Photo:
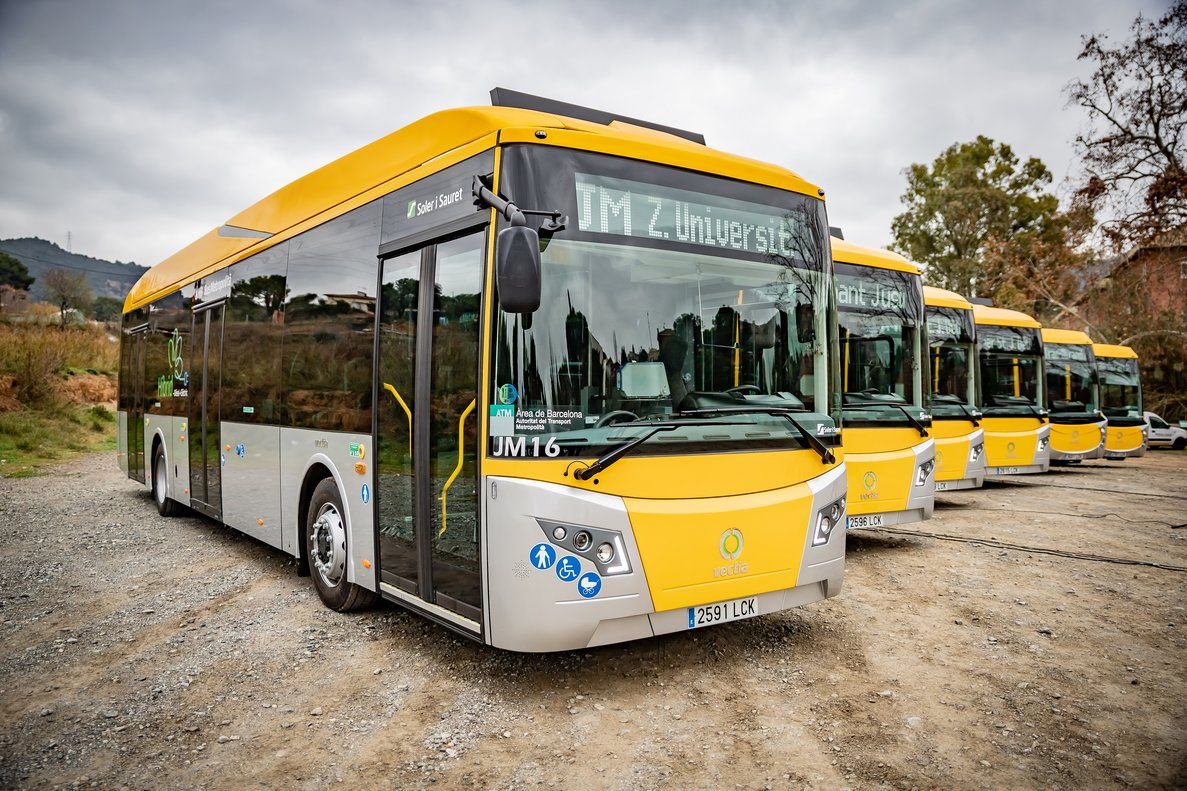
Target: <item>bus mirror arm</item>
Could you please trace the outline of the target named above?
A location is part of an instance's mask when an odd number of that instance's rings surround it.
[[[540,307],[542,286],[539,232],[527,225],[524,213],[510,201],[496,194],[483,184],[479,177],[474,177],[473,188],[476,205],[494,207],[510,224],[498,232],[495,253],[495,284],[499,305],[504,312],[511,314],[525,314],[524,325],[526,329],[531,315]]]

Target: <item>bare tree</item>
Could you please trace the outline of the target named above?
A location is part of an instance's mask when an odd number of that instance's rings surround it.
[[[1132,24],[1130,38],[1114,48],[1103,34],[1084,37],[1079,60],[1094,64],[1095,70],[1087,80],[1074,80],[1066,88],[1070,104],[1085,109],[1089,122],[1074,143],[1083,162],[1073,201],[1103,218],[1100,227],[1105,242],[1117,250],[1144,243],[1187,224],[1187,170],[1184,151],[1187,139],[1187,0],[1177,0],[1167,13],[1153,22],[1139,15]]]
[[[94,298],[94,293],[86,281],[84,273],[62,269],[54,269],[45,274],[42,281],[45,289],[50,299],[59,306],[61,326],[64,327],[66,312],[70,309],[84,310],[90,305]]]

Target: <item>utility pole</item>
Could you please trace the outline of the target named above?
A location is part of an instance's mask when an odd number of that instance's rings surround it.
[[[67,244],[66,246],[67,252],[72,252],[72,234],[68,229],[67,234]]]

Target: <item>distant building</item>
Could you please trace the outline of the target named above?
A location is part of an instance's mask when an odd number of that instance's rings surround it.
[[[6,284],[0,284],[0,313],[8,316],[25,314],[28,306],[28,291]]]

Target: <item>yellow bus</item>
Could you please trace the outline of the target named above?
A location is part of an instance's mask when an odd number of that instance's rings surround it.
[[[849,529],[885,526],[929,519],[934,509],[934,466],[935,444],[929,433],[930,419],[924,408],[926,383],[925,322],[921,277],[918,266],[889,251],[867,248],[834,237],[832,246],[837,294],[844,420],[843,438],[849,490]]]
[[[932,418],[931,432],[936,444],[935,488],[937,492],[981,487],[985,477],[984,433],[980,426],[982,415],[978,407],[976,335],[972,304],[958,293],[931,286],[923,286],[927,322],[930,380],[928,408]]]
[[[1086,333],[1074,330],[1042,328],[1045,365],[1045,391],[1050,424],[1050,459],[1052,464],[1070,464],[1104,456],[1107,421],[1099,407],[1097,370],[1092,341]]]
[[[126,297],[122,329],[118,456],[129,477],[149,487],[163,516],[187,507],[292,555],[327,607],[345,612],[387,599],[482,643],[517,651],[555,651],[618,642],[764,614],[835,596],[843,584],[846,487],[840,446],[835,296],[823,191],[786,169],[710,149],[696,133],[496,88],[490,106],[451,109],[425,117],[279,189],[147,272]]]
[[[1147,444],[1147,430],[1144,415],[1138,356],[1131,347],[1121,345],[1093,344],[1093,351],[1096,361],[1099,382],[1100,406],[1107,419],[1108,423],[1104,458],[1116,460],[1145,455]]]
[[[1028,315],[1017,311],[978,304],[974,304],[974,316],[978,355],[978,369],[987,476],[1041,473],[1049,470],[1049,433],[1048,416],[1044,404],[1043,348],[1040,323]]]

